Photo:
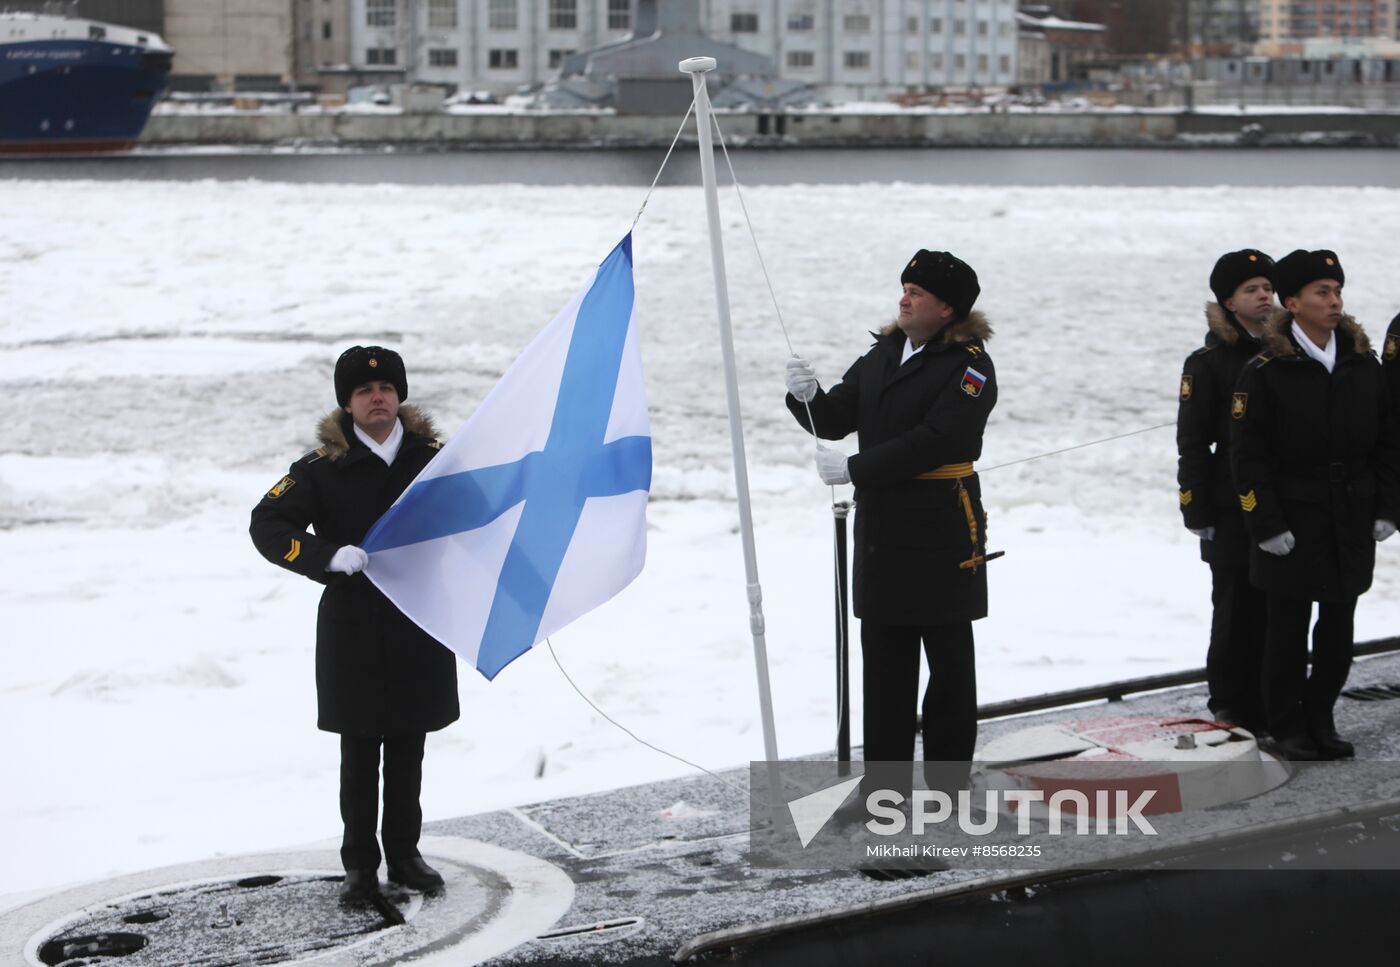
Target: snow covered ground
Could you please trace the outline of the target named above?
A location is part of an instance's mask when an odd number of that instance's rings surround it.
[[[0,825],[8,834],[0,895],[218,854],[277,848],[338,835],[336,737],[316,731],[312,647],[317,586],[266,564],[246,539],[247,511],[313,441],[313,425],[334,404],[329,375],[338,352],[356,341],[399,346],[408,362],[411,397],[453,430],[630,224],[643,188],[430,187],[0,181],[0,382],[9,414],[0,430],[0,608],[6,632],[0,678],[0,733],[8,737]],[[982,462],[992,548],[1008,551],[992,568],[992,617],[977,626],[981,699],[992,700],[1202,664],[1208,616],[1208,574],[1178,519],[1170,427],[1012,468],[1004,462],[1174,420],[1180,359],[1200,341],[1207,272],[1219,251],[1251,244],[1280,255],[1297,246],[1336,248],[1348,269],[1348,307],[1376,334],[1395,311],[1393,227],[1400,219],[1400,191],[1375,189],[999,189],[874,185],[754,188],[747,195],[794,344],[829,382],[869,344],[866,332],[893,317],[901,264],[918,246],[953,249],[979,269],[1001,391]],[[563,665],[600,707],[651,742],[712,768],[762,756],[700,191],[659,189],[635,233],[636,274],[656,455],[648,567],[631,589],[553,639]],[[811,470],[810,444],[781,407],[784,344],[732,195],[725,198],[726,230],[780,751],[815,754],[834,746],[829,493]],[[607,724],[576,696],[541,647],[489,683],[461,668],[462,721],[429,739],[424,805],[429,820],[689,772]],[[1400,629],[1400,542],[1391,542],[1357,614],[1361,639]]]

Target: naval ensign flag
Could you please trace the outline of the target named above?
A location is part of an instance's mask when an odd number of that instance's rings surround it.
[[[533,645],[618,593],[641,572],[645,557],[646,509],[651,476],[651,441],[634,309],[631,234],[620,242],[558,316],[528,346],[469,419],[374,526],[362,545],[369,554],[368,577],[410,618],[490,679]]]

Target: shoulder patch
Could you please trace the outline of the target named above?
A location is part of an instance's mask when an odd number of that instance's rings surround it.
[[[976,357],[982,354],[984,350],[973,344],[969,343],[964,345],[964,347],[971,356]]]
[[[1217,348],[1219,344],[1213,344],[1200,347],[1189,354],[1188,358],[1193,358],[1205,355],[1211,352]]]
[[[1189,374],[1185,374],[1181,377],[1180,394],[1180,398],[1183,402],[1189,400],[1191,397],[1193,389],[1194,377]]]
[[[297,482],[289,475],[283,477],[280,481],[269,490],[265,495],[267,499],[277,499],[281,497],[293,487]]]
[[[975,369],[969,366],[966,370],[961,381],[961,388],[963,392],[972,397],[979,397],[987,381],[987,377]]]
[[[309,464],[315,462],[327,456],[327,449],[323,446],[310,451],[303,455],[302,460]]]
[[[1248,365],[1255,369],[1261,368],[1275,358],[1271,351],[1263,351],[1250,359]]]

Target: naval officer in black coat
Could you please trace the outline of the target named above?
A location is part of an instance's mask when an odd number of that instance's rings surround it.
[[[1393,535],[1400,510],[1400,460],[1382,369],[1361,326],[1343,311],[1344,270],[1334,251],[1296,251],[1276,263],[1273,286],[1284,306],[1266,325],[1263,350],[1243,369],[1231,402],[1233,479],[1251,540],[1250,578],[1268,596],[1263,698],[1274,751],[1291,760],[1334,759],[1352,756],[1353,746],[1338,734],[1332,709],[1347,679],[1352,659],[1356,599],[1371,586],[1377,543]],[[1312,631],[1311,671],[1308,667],[1308,631],[1314,601],[1319,615]]]
[[[987,524],[974,462],[981,455],[983,431],[998,396],[995,369],[984,345],[992,331],[985,317],[972,309],[981,289],[972,267],[950,253],[921,250],[903,267],[898,320],[877,333],[873,347],[850,367],[837,385],[822,390],[809,363],[797,358],[788,361],[786,405],[800,424],[824,440],[839,440],[855,431],[860,451],[849,458],[823,446],[817,464],[825,483],[855,485],[853,610],[862,623],[864,751],[866,762],[909,762],[913,755],[920,650],[927,656],[931,677],[922,702],[924,760],[953,765],[925,770],[930,787],[952,791],[965,786],[977,731],[973,621],[987,616],[986,542]],[[913,780],[907,767],[886,769],[871,788],[893,788],[907,795]]]
[[[442,877],[424,862],[417,847],[421,830],[420,786],[425,733],[444,728],[459,717],[455,655],[412,622],[362,574],[369,557],[359,546],[371,527],[435,455],[439,447],[432,421],[419,408],[401,404],[409,392],[400,355],[384,348],[355,346],[341,354],[333,376],[338,405],[319,425],[320,446],[297,460],[252,511],[250,531],[255,547],[272,563],[325,585],[318,610],[316,648],[318,728],[341,735],[340,805],[344,827],[341,856],[346,873],[341,898],[362,902],[377,894],[381,852],[376,840],[381,746],[384,775],[383,847],[391,880],[424,892],[443,888]]]
[[[1203,345],[1186,358],[1180,382],[1177,426],[1179,505],[1185,526],[1200,539],[1201,558],[1210,565],[1212,580],[1212,620],[1206,661],[1210,711],[1215,718],[1260,733],[1264,727],[1262,668],[1266,621],[1265,596],[1249,579],[1249,537],[1231,478],[1230,453],[1231,400],[1237,378],[1247,362],[1261,350],[1264,327],[1276,308],[1272,285],[1273,259],[1259,250],[1245,249],[1220,256],[1208,280],[1216,300],[1206,304],[1207,331]]]

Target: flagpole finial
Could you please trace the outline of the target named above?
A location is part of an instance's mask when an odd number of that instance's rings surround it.
[[[705,56],[698,56],[681,61],[678,66],[680,71],[687,73],[702,73],[714,70],[717,66],[716,58]]]

